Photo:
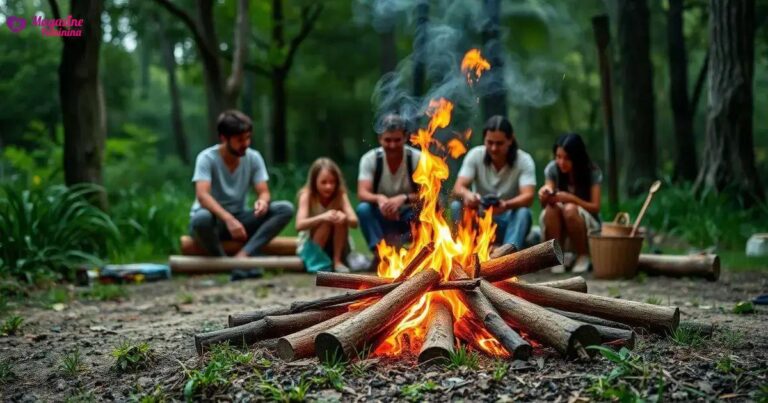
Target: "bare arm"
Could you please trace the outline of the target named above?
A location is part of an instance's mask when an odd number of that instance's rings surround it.
[[[210,193],[211,189],[211,183],[208,181],[197,181],[195,184],[195,190],[196,196],[201,206],[212,213],[216,217],[223,222],[226,222],[234,218],[231,214],[220,205]]]
[[[366,202],[370,203],[377,204],[385,197],[382,195],[373,193],[373,185],[372,181],[368,180],[359,180],[358,183],[358,191],[357,189],[358,199],[362,202]]]
[[[558,201],[575,204],[594,214],[598,213],[600,209],[601,189],[599,183],[591,186],[591,200],[589,201],[584,200],[573,194],[565,192],[558,192],[556,198]]]
[[[318,215],[313,217],[309,217],[310,203],[310,198],[307,192],[301,192],[298,203],[298,208],[296,216],[295,226],[297,231],[308,230],[316,227],[326,221],[326,215]]]
[[[347,194],[345,193],[343,196],[343,204],[342,209],[346,217],[347,225],[351,228],[357,228],[358,224],[358,218],[352,206]]]

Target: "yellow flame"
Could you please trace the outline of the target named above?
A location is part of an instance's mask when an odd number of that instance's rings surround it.
[[[461,63],[461,71],[465,74],[470,85],[481,77],[483,72],[489,70],[491,66],[487,60],[483,58],[479,49],[470,49],[465,55]],[[474,78],[473,80],[472,73],[474,73]]]

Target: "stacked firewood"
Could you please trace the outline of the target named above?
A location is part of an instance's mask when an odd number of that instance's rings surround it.
[[[416,270],[433,251],[425,247],[404,269],[400,277],[394,279],[359,274],[317,273],[316,286],[354,289],[343,294],[311,301],[300,301],[284,307],[276,307],[230,315],[228,328],[195,335],[195,346],[201,355],[211,344],[225,342],[238,345],[249,345],[259,341],[277,338],[276,349],[279,356],[287,361],[314,356],[324,360],[334,357],[350,359],[382,342],[402,319],[408,309],[426,293],[441,291],[455,293],[460,301],[466,306],[471,325],[484,327],[473,332],[487,331],[513,359],[527,359],[532,353],[532,344],[552,347],[567,358],[590,358],[595,352],[587,347],[604,343],[633,348],[637,330],[662,333],[674,331],[679,323],[679,309],[588,294],[586,281],[580,277],[542,283],[527,283],[517,277],[562,263],[562,253],[558,244],[553,240],[519,251],[509,244],[497,249],[487,261],[481,262],[475,257],[472,267],[453,266],[448,282],[437,271],[429,269]],[[454,336],[454,318],[449,302],[433,297],[428,313],[426,334],[420,349],[419,361],[427,361],[445,358],[451,354],[459,337],[470,346],[477,342],[463,332]]]

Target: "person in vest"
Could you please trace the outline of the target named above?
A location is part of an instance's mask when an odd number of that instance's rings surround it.
[[[540,223],[544,240],[556,239],[567,249],[573,250],[577,256],[572,268],[574,272],[586,272],[590,265],[588,246],[588,232],[600,229],[599,212],[600,208],[602,171],[591,161],[582,138],[576,133],[560,135],[553,147],[554,160],[550,161],[544,169],[545,183],[538,192],[542,208]],[[553,268],[553,272],[562,272],[567,268],[561,265]]]
[[[190,232],[196,240],[212,256],[226,256],[220,240],[239,240],[245,242],[242,248],[234,257],[254,256],[287,225],[293,216],[294,208],[290,201],[271,201],[267,169],[260,153],[250,148],[252,125],[250,117],[236,110],[228,110],[219,115],[217,125],[220,143],[203,150],[197,156],[192,181],[195,185],[196,199],[191,209]],[[257,197],[251,209],[245,204],[250,187],[255,191]],[[248,276],[259,276],[259,270],[248,272]]]
[[[410,239],[410,224],[417,216],[414,205],[418,200],[417,187],[413,180],[412,175],[420,157],[420,151],[406,145],[407,136],[405,122],[399,115],[390,114],[383,117],[376,130],[380,146],[364,154],[360,160],[357,195],[360,202],[356,208],[361,230],[367,242],[369,249],[375,252],[376,245],[383,239],[393,245],[401,245]]]
[[[453,191],[458,200],[451,202],[452,218],[456,224],[461,221],[463,208],[475,209],[481,212],[491,209],[493,213],[493,221],[497,224],[496,243],[511,243],[522,249],[525,245],[525,239],[531,227],[532,219],[530,208],[535,197],[536,190],[535,165],[531,156],[518,148],[512,125],[508,119],[502,116],[496,115],[487,120],[483,130],[483,145],[472,148],[464,158]]]

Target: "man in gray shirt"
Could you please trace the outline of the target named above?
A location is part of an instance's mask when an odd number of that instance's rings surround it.
[[[200,151],[197,157],[192,181],[195,185],[196,199],[191,209],[190,232],[200,245],[213,256],[225,256],[220,240],[237,240],[245,242],[243,247],[234,257],[253,256],[288,224],[294,212],[293,204],[288,201],[271,201],[268,185],[268,174],[261,154],[250,148],[252,125],[251,119],[239,111],[231,110],[222,113],[218,118],[217,129],[221,143]],[[251,209],[246,206],[247,193],[252,186],[258,198]]]

